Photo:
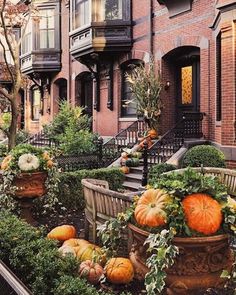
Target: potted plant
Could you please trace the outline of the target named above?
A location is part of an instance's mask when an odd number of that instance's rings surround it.
[[[185,169],[183,173],[170,172],[160,177],[152,187],[147,189],[140,197],[135,198],[133,206],[126,212],[118,216],[116,220],[107,222],[100,231],[105,250],[114,249],[120,242],[120,230],[128,225],[129,231],[129,254],[134,266],[136,279],[145,280],[146,289],[148,294],[160,294],[166,285],[168,294],[201,294],[201,290],[216,287],[222,287],[226,279],[221,277],[223,271],[231,273],[234,258],[229,239],[236,231],[235,221],[236,217],[236,201],[227,194],[227,188],[215,177],[209,176],[190,169]]]
[[[1,197],[3,201],[11,203],[11,196],[19,201],[21,208],[21,216],[30,223],[35,223],[29,209],[31,206],[31,201],[46,194],[56,168],[55,164],[50,156],[48,151],[36,147],[29,144],[20,144],[10,151],[10,152],[3,160],[1,164],[2,175],[1,190],[6,195]]]
[[[160,94],[162,89],[162,84],[159,72],[155,70],[154,62],[151,59],[149,65],[140,65],[135,67],[129,75],[127,72],[127,79],[130,84],[130,88],[134,96],[132,100],[127,102],[127,104],[132,102],[136,103],[137,113],[138,117],[142,117],[147,124],[150,129],[150,135],[152,138],[156,138],[158,134],[159,120],[160,120],[161,112],[163,106]]]

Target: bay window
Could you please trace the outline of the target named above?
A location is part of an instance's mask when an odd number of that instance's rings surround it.
[[[39,44],[38,48],[41,49],[54,48],[55,46],[55,32],[54,9],[42,9],[44,10],[40,10],[39,32]]]

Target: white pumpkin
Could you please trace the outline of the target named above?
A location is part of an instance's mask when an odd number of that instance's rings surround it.
[[[38,157],[32,154],[28,153],[29,154],[24,154],[20,156],[18,161],[18,165],[21,171],[30,171],[37,170],[39,167],[40,163]]]

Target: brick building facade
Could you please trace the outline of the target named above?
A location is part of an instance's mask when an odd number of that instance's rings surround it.
[[[93,118],[93,131],[103,136],[113,136],[137,119],[135,109],[123,107],[125,101],[131,99],[128,84],[125,78],[125,73],[130,70],[129,64],[148,63],[152,55],[160,70],[164,87],[162,93],[164,107],[161,119],[161,127],[162,133],[168,130],[180,119],[184,112],[204,112],[203,129],[204,137],[223,150],[232,166],[236,160],[236,27],[236,2],[231,0],[181,0],[177,1],[161,0],[119,0],[115,1],[89,0],[70,0],[70,3],[53,1],[43,2],[42,7],[47,3],[49,9],[59,7],[59,12],[55,18],[55,25],[58,18],[58,27],[52,27],[60,33],[58,46],[60,50],[56,53],[57,48],[46,53],[46,66],[38,69],[34,64],[29,68],[23,66],[23,72],[35,77],[37,83],[26,90],[24,94],[24,114],[25,128],[32,133],[38,132],[44,124],[49,123],[57,112],[59,100],[67,99],[73,105],[81,105],[86,107],[86,111]],[[58,66],[53,68],[53,62],[59,52]],[[45,28],[50,32],[50,21]],[[41,92],[37,90],[37,85],[42,88]],[[22,55],[22,59],[27,55]]]

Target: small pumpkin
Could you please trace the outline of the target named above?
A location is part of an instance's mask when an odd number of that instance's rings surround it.
[[[28,153],[20,156],[18,162],[18,167],[19,167],[21,171],[26,171],[24,172],[30,171],[34,171],[38,169],[40,164],[38,157],[32,154]]]
[[[125,174],[128,174],[130,172],[130,168],[126,166],[122,166],[121,168],[120,166],[120,170]]]
[[[49,153],[46,151],[44,151],[42,156],[44,160],[48,161],[51,160]]]
[[[92,244],[86,244],[82,246],[78,249],[77,256],[78,260],[82,262],[83,261],[89,260],[94,261],[98,263],[103,266],[106,262],[106,258],[102,251],[102,250],[99,246]]]
[[[72,239],[69,239],[65,241],[64,240],[63,246],[68,246],[73,247],[76,253],[77,253],[82,246],[90,244],[91,243],[83,239],[70,238]]]
[[[7,170],[9,167],[10,162],[11,162],[12,157],[13,156],[10,155],[6,156],[3,160],[1,164],[1,169],[3,170]]]
[[[76,257],[76,252],[74,248],[70,246],[64,245],[62,246],[57,250],[63,255],[61,256],[72,255],[75,257]]]
[[[81,263],[79,269],[79,275],[84,278],[89,282],[92,284],[96,284],[99,283],[100,280],[104,273],[104,270],[102,266],[97,263],[95,263],[90,260],[86,260]]]
[[[142,140],[141,141],[139,144],[139,148],[142,149],[144,148],[144,144],[146,140],[147,146],[149,149],[152,145],[153,144],[150,136],[148,136]]]
[[[158,135],[156,130],[154,129],[150,129],[149,131],[148,129],[148,134],[151,138],[152,139],[158,138],[157,137]]]
[[[140,162],[138,158],[130,158],[126,160],[126,166],[131,167],[135,167],[139,166]]]
[[[208,235],[213,234],[219,230],[223,219],[223,216],[221,210],[221,205],[213,198],[210,195],[202,193],[195,193],[185,197],[182,203],[183,208],[187,224],[191,229],[203,234]]]
[[[134,214],[136,220],[139,225],[153,227],[161,226],[165,224],[166,222],[167,216],[165,210],[165,206],[166,206],[169,201],[170,203],[171,198],[167,193],[162,190],[158,189],[148,189],[142,194],[137,203]]]
[[[47,162],[47,166],[50,170],[52,168],[54,164],[52,160],[48,160]]]
[[[131,262],[128,258],[118,257],[116,258],[111,258],[107,263],[104,269],[105,271],[105,275],[108,281],[114,284],[127,284],[131,282],[134,276],[134,271],[133,266]]]
[[[74,226],[70,225],[62,225],[54,228],[47,234],[47,238],[51,239],[60,240],[58,241],[63,241],[67,240],[71,238],[75,238],[76,234],[76,230]]]

